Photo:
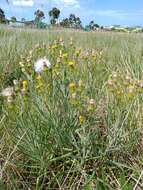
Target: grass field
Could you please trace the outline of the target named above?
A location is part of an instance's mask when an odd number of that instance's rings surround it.
[[[74,190],[95,190],[142,190],[143,188],[143,35],[139,34],[84,32],[68,30],[41,31],[37,30],[12,29],[1,27],[0,32],[0,92],[9,87],[13,87],[13,91],[12,95],[0,95],[0,102],[0,189],[49,190],[49,189]],[[34,72],[34,63],[40,58],[46,57],[52,65],[40,74]]]

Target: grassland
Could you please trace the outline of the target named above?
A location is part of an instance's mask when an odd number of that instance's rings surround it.
[[[143,189],[143,86],[143,35],[139,34],[84,32],[68,30],[41,31],[37,30],[12,29],[1,27],[0,32],[0,92],[9,86],[13,86],[13,80],[17,80],[20,84],[18,91],[14,94],[14,102],[8,103],[4,97],[0,97],[0,137],[1,141],[0,148],[0,189],[26,189],[38,190],[53,189],[77,189],[90,190],[94,189],[101,190],[132,190],[130,189],[139,190]],[[40,77],[41,86],[37,88],[37,84],[39,80],[33,70],[33,65],[36,60],[45,56],[48,58],[52,65],[52,69],[46,70]],[[25,96],[20,95],[23,81],[27,82],[25,87],[27,91]],[[20,66],[21,61],[24,66]]]

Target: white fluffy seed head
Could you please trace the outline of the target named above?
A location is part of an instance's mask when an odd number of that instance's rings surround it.
[[[8,87],[4,89],[3,89],[0,95],[6,97],[13,96],[14,92],[14,91],[13,87]]]
[[[48,59],[44,58],[40,58],[42,59],[37,60],[34,65],[34,68],[35,72],[39,73],[43,72],[46,67],[49,68],[51,68],[51,64]]]

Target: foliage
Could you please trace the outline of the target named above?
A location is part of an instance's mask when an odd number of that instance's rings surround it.
[[[5,23],[6,21],[5,15],[4,11],[0,8],[0,23]]]
[[[70,13],[69,18],[66,18],[61,21],[60,25],[64,27],[68,27],[72,28],[81,29],[82,27],[82,23],[79,17],[77,17],[73,14],[71,14]]]
[[[50,22],[53,26],[55,24],[57,19],[59,18],[60,14],[60,10],[58,8],[54,7],[53,9],[49,11],[49,15],[51,19]]]
[[[36,16],[35,20],[40,20],[44,19],[44,12],[38,9],[39,10],[35,11],[34,15]]]
[[[100,27],[99,25],[94,23],[94,21],[91,21],[89,24],[89,29],[91,30],[95,30]]]
[[[12,19],[11,20],[12,22],[16,22],[17,20],[15,16],[14,16],[10,18]]]
[[[24,22],[27,20],[25,18],[21,18],[21,21]]]

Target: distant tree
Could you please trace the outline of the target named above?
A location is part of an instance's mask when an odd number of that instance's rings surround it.
[[[95,28],[99,28],[100,26],[97,24],[94,25]]]
[[[91,30],[95,30],[100,27],[98,24],[94,23],[93,19],[89,24],[90,31]]]
[[[11,20],[13,23],[17,21],[16,17],[14,16],[10,18],[12,19]]]
[[[76,17],[75,22],[75,28],[82,28],[82,23],[80,18],[78,17]]]
[[[70,25],[69,18],[66,18],[64,19],[60,22],[60,24],[63,28],[64,27],[69,27]]]
[[[51,25],[55,25],[56,23],[56,19],[52,19],[54,18],[50,19],[50,21]]]
[[[90,21],[89,26],[90,29],[93,29],[94,25],[94,21],[92,21],[94,20]]]
[[[27,20],[25,18],[21,18],[21,21],[24,22]]]
[[[5,15],[4,11],[0,8],[0,23],[5,23],[6,21]]]
[[[75,16],[74,14],[70,14],[69,17],[70,18],[67,18],[63,19],[61,23],[59,24],[64,27],[78,28],[82,28],[82,23],[80,18]]]
[[[73,27],[75,26],[76,20],[76,16],[74,14],[70,14],[69,17],[70,26]]]
[[[89,31],[90,30],[89,25],[86,25],[84,28],[85,31]]]
[[[35,19],[36,20],[40,20],[44,19],[44,15],[45,16],[43,11],[42,11],[38,9],[39,10],[35,11],[34,15],[36,16]]]
[[[92,21],[94,20],[90,21],[89,26],[90,30],[94,30],[94,21]]]
[[[56,20],[59,18],[60,14],[60,10],[55,7],[53,9],[49,11],[50,21],[50,22],[52,25],[56,24]]]
[[[75,28],[81,28],[82,27],[82,23],[80,18],[75,16],[74,14],[70,14],[69,17],[69,19],[70,27]]]

